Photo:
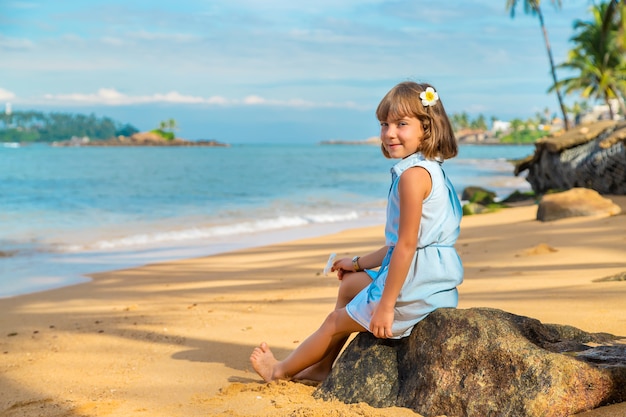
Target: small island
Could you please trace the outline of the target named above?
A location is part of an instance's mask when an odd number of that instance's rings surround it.
[[[13,112],[8,105],[6,111],[0,114],[0,145],[7,147],[15,147],[35,143],[43,143],[58,147],[97,146],[101,147],[122,146],[192,146],[215,147],[228,147],[228,144],[209,139],[189,140],[176,137],[175,131],[179,128],[176,120],[172,119],[161,121],[158,128],[145,132],[141,132],[134,126],[128,123],[123,124],[106,117],[98,118],[94,114],[88,115],[65,113],[46,113],[35,111],[25,111]]]
[[[364,140],[355,141],[341,140],[328,140],[319,142],[322,145],[380,145],[381,141],[379,136],[375,136]]]
[[[91,140],[87,137],[73,137],[69,140],[52,142],[50,146],[61,147],[92,146],[102,147],[131,146],[175,146],[198,147],[227,147],[231,145],[213,140],[187,140],[180,138],[165,138],[161,135],[153,131],[148,132],[139,132],[135,133],[130,136],[125,136],[121,135],[113,138],[101,140]]]

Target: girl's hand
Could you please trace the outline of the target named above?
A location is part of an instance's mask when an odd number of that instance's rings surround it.
[[[335,261],[332,266],[331,271],[337,271],[337,276],[339,280],[342,280],[345,273],[348,272],[354,271],[351,258],[342,258]]]
[[[384,339],[393,336],[392,331],[392,325],[394,317],[394,308],[384,308],[379,305],[374,312],[374,313],[370,322],[370,330],[375,337]]]

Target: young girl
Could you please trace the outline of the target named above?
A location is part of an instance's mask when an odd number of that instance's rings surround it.
[[[443,160],[457,156],[457,146],[453,131],[437,92],[430,85],[411,82],[403,82],[394,87],[381,101],[376,112],[381,128],[381,149],[386,158],[400,159],[391,170],[392,183],[389,191],[385,232],[386,245],[367,255],[340,259],[334,262],[332,270],[337,272],[340,283],[336,305],[320,327],[283,361],[277,361],[265,341],[255,348],[250,358],[253,368],[267,382],[278,379],[302,379],[321,381],[330,373],[333,363],[350,335],[355,332],[369,331],[378,338],[401,338],[409,335],[413,326],[437,308],[457,306],[458,299],[457,286],[462,283],[463,271],[460,259],[454,247],[458,235],[462,211],[456,192],[441,167]]]

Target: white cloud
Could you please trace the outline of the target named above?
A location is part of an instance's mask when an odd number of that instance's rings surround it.
[[[88,94],[79,93],[61,94],[47,94],[43,96],[47,101],[58,102],[69,102],[87,104],[120,105],[129,105],[153,103],[209,103],[210,99],[194,96],[186,96],[174,91],[163,94],[159,93],[151,95],[133,96],[124,94],[114,89],[108,88],[100,88],[96,93]]]
[[[24,50],[31,49],[34,47],[34,43],[31,40],[23,38],[15,38],[5,37],[0,35],[0,49]]]
[[[255,95],[251,95],[244,98],[244,104],[253,105],[267,104],[269,102],[263,98]]]
[[[60,38],[61,42],[80,43],[84,43],[85,41],[82,37],[74,33],[65,33],[67,34],[63,34]]]
[[[121,38],[108,36],[105,36],[99,39],[104,44],[110,45],[113,46],[120,46],[124,44],[125,42]]]
[[[129,36],[137,39],[151,41],[167,41],[167,40],[181,43],[195,41],[199,40],[202,38],[199,36],[186,33],[164,33],[150,32],[143,30],[132,33],[129,33]]]
[[[230,99],[219,96],[202,97],[182,94],[176,91],[165,93],[157,93],[150,95],[142,95],[134,96],[125,94],[111,88],[101,88],[95,93],[87,94],[81,93],[59,94],[45,94],[44,99],[50,104],[65,104],[108,105],[112,106],[125,105],[135,105],[155,103],[186,104],[197,104],[225,106],[263,106],[307,108],[360,108],[355,102],[343,102],[339,103],[331,102],[318,103],[300,99],[277,100],[269,99],[256,95],[250,95],[240,99]],[[4,91],[0,89],[0,100]]]
[[[16,96],[15,94],[5,89],[1,88],[0,89],[0,101],[13,100]]]

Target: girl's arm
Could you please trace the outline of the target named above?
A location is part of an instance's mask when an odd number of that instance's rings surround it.
[[[388,246],[383,246],[377,250],[366,255],[359,257],[358,262],[360,269],[372,269],[380,266],[388,250]]]
[[[418,236],[421,218],[423,201],[430,193],[432,186],[432,181],[427,170],[420,167],[415,167],[409,169],[402,174],[399,181],[399,191],[400,211],[398,231],[398,240],[391,258],[386,282],[380,302],[374,313],[370,323],[370,331],[377,337],[382,338],[391,337],[395,303],[403,285],[417,248]]]
[[[388,250],[388,246],[383,246],[375,251],[358,258],[358,263],[360,270],[376,268],[380,266]],[[350,272],[355,271],[352,258],[343,258],[335,261],[333,264],[332,271],[338,271],[338,277],[341,281],[345,272]]]

